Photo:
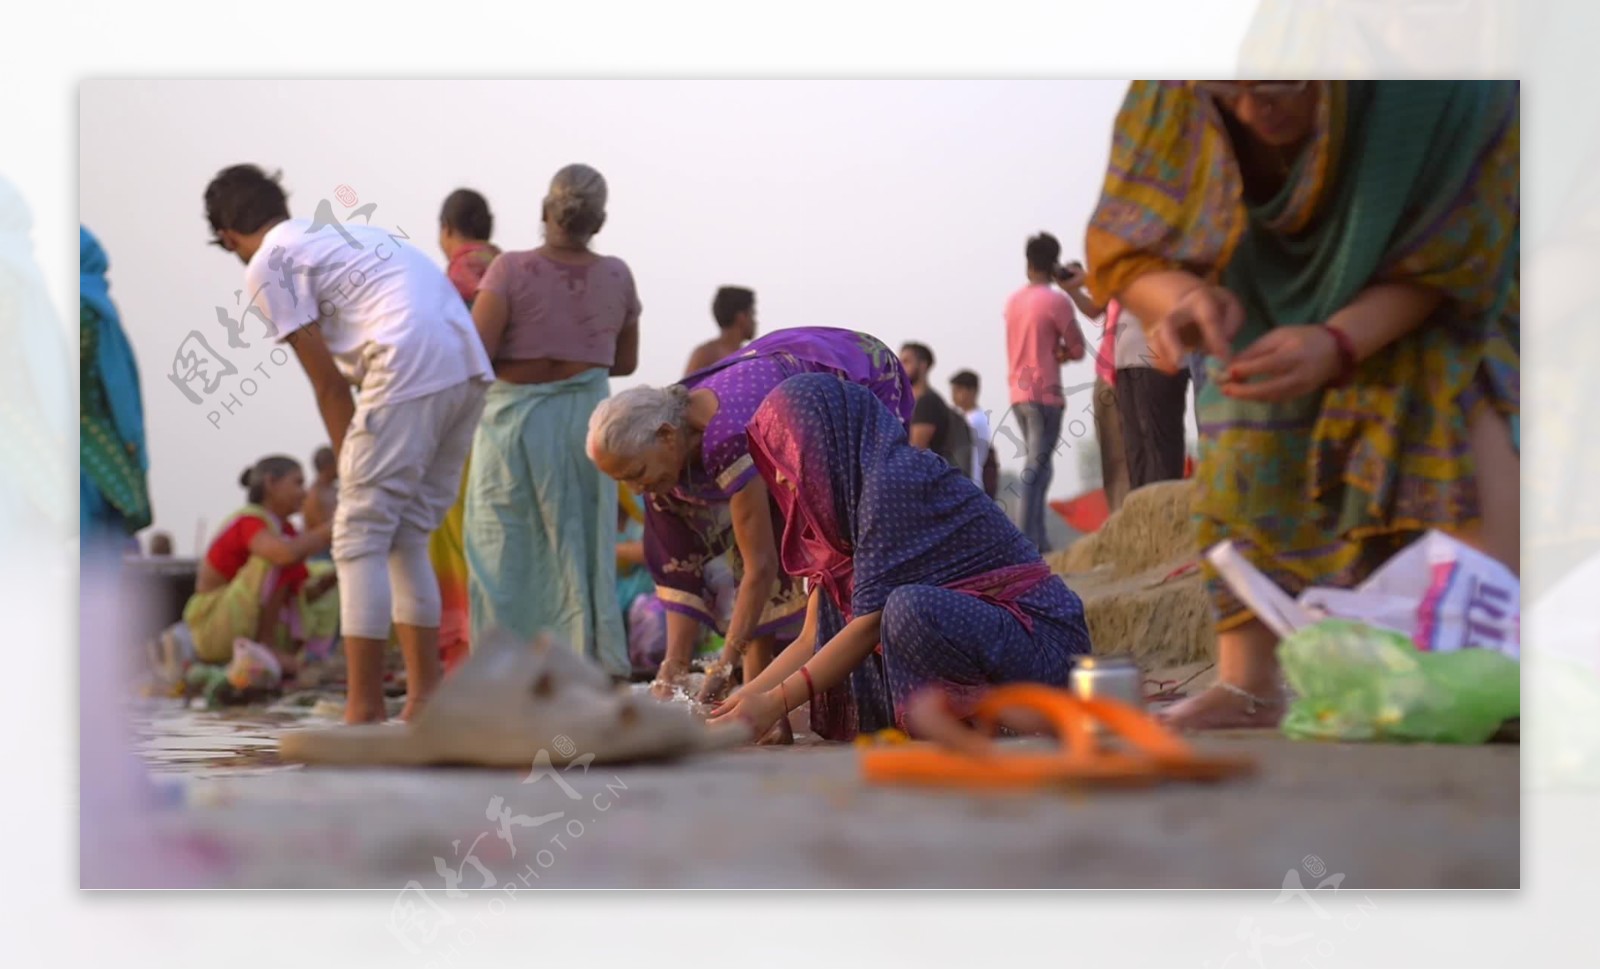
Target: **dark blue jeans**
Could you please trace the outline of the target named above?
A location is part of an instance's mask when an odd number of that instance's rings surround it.
[[[1015,404],[1013,409],[1023,433],[1027,452],[1027,463],[1022,475],[1022,530],[1042,554],[1050,551],[1045,522],[1047,495],[1053,475],[1053,458],[1060,436],[1064,406],[1035,403]]]

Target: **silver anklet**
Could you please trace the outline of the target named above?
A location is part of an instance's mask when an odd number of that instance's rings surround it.
[[[1227,682],[1219,680],[1216,685],[1232,694],[1245,700],[1247,704],[1245,714],[1250,715],[1255,715],[1259,708],[1269,708],[1273,706],[1272,702],[1251,693]]]

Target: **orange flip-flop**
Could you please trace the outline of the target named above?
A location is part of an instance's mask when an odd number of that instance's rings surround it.
[[[948,714],[948,723],[932,725],[941,743],[923,742],[862,751],[861,762],[865,779],[876,783],[1005,790],[1057,786],[1108,785],[1152,785],[1169,779],[1211,781],[1254,771],[1253,759],[1206,756],[1197,753],[1187,742],[1141,711],[1115,700],[1082,700],[1065,691],[1029,683],[997,687],[979,700],[972,717],[987,734],[967,728]],[[1007,752],[990,741],[1006,710],[1026,710],[1042,715],[1063,742],[1059,750]],[[1124,743],[1121,750],[1108,750],[1091,725],[1095,721]]]

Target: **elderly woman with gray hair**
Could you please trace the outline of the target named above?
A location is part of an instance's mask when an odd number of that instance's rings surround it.
[[[707,565],[728,552],[739,584],[720,665],[724,671],[740,656],[747,681],[767,665],[777,636],[798,634],[807,602],[799,581],[781,573],[776,546],[784,524],[749,454],[744,429],[768,393],[789,377],[804,373],[829,373],[867,388],[904,421],[909,420],[914,402],[911,384],[895,353],[871,335],[835,328],[794,328],[775,332],[750,343],[741,351],[666,388],[634,387],[602,403],[591,416],[587,451],[601,471],[647,496],[646,557],[669,619],[667,655],[657,676],[657,684],[672,684],[686,673],[699,626],[720,627],[706,578]],[[715,694],[724,680],[712,676],[703,697]]]
[[[589,243],[606,221],[607,184],[599,172],[585,165],[569,165],[555,174],[542,207],[545,244],[533,250],[504,253],[495,259],[481,281],[472,312],[477,327],[496,374],[474,442],[466,497],[465,534],[471,631],[476,643],[486,631],[503,629],[529,640],[545,628],[555,631],[617,678],[631,673],[616,586],[617,486],[583,457],[583,436],[591,414],[609,394],[609,376],[632,375],[637,365],[641,308],[632,274],[623,260],[594,252]]]

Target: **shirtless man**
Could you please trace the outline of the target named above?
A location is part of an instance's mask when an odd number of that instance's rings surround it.
[[[745,287],[724,286],[717,291],[712,306],[713,315],[721,331],[719,336],[700,345],[692,353],[685,372],[685,376],[717,362],[741,349],[746,343],[756,336],[755,292]]]
[[[313,459],[316,477],[301,508],[305,526],[308,531],[326,523],[331,523],[337,503],[338,482],[336,461],[331,447],[324,446],[318,449]],[[313,558],[331,558],[325,550]]]

